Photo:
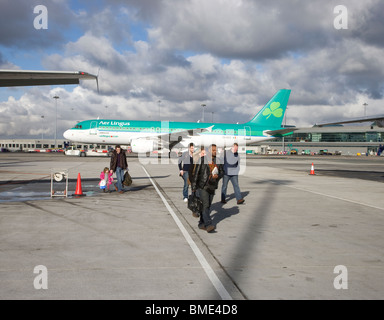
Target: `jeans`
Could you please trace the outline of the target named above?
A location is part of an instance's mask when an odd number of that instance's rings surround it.
[[[124,180],[124,169],[123,169],[119,167],[117,167],[116,170],[117,186],[119,192],[122,191],[123,191],[123,184],[122,184]]]
[[[227,190],[228,182],[231,181],[235,194],[236,200],[238,201],[243,198],[242,197],[239,186],[238,179],[238,175],[224,175],[223,179],[221,195],[221,200],[224,201],[225,201]]]
[[[183,174],[182,179],[183,177],[184,182],[183,191],[183,199],[188,198],[188,191],[189,187],[188,182],[189,173],[188,171],[184,171]]]
[[[206,190],[202,189],[198,189],[199,193],[199,196],[203,203],[203,208],[202,212],[200,216],[200,220],[199,225],[203,225],[206,227],[212,224],[212,221],[210,215],[211,205],[213,200],[214,194],[209,194]]]

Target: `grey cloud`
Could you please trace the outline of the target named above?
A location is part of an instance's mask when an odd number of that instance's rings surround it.
[[[84,30],[83,34],[70,42],[62,41],[63,52],[45,56],[41,63],[46,69],[69,70],[82,70],[96,74],[100,68],[99,86],[101,94],[97,95],[95,82],[85,81],[62,98],[61,103],[77,110],[69,115],[62,114],[61,128],[72,126],[74,121],[105,115],[108,110],[109,116],[136,119],[157,119],[159,99],[161,103],[162,119],[196,121],[201,118],[201,103],[207,104],[206,121],[214,111],[214,121],[227,122],[241,122],[249,120],[280,88],[292,89],[289,115],[298,123],[314,123],[314,112],[323,117],[330,113],[342,117],[343,112],[339,106],[355,104],[360,95],[375,99],[382,99],[384,92],[384,69],[382,39],[378,31],[382,23],[382,6],[377,0],[361,1],[349,1],[347,5],[350,18],[348,30],[334,30],[333,25],[333,7],[340,3],[336,1],[221,1],[217,0],[201,1],[150,1],[134,0],[128,1],[111,0],[104,1],[105,7],[95,7],[86,13],[74,12],[64,6],[66,2],[57,2],[57,8],[63,7],[63,17],[70,17],[67,23],[73,23]],[[134,41],[131,37],[131,29],[123,23],[126,17],[149,27],[149,36],[147,40]],[[34,110],[37,114],[49,109],[52,103],[49,98],[41,98],[35,90],[27,99],[37,105]],[[13,47],[17,37],[25,47],[31,33],[19,34],[8,45]],[[21,18],[20,24],[25,25],[25,13],[13,12],[9,15]],[[14,102],[3,102],[1,107],[11,111]],[[20,99],[17,103],[33,113],[32,109]],[[125,10],[118,18],[112,19],[120,8]],[[58,33],[58,38],[67,36],[64,30]],[[9,64],[0,54],[0,64]],[[9,39],[4,38],[0,43],[4,46]],[[25,5],[27,1],[15,2]],[[35,39],[37,44],[42,39]]]
[[[65,29],[75,26],[76,22],[72,13],[65,2],[61,1],[35,0],[2,0],[0,15],[0,45],[21,49],[31,49],[56,47],[64,41],[65,37]],[[47,7],[48,15],[48,29],[35,29],[34,24],[34,20],[39,15],[33,12],[36,5],[43,5]]]
[[[383,34],[384,26],[384,1],[374,1],[369,5],[365,6],[360,12],[356,12],[351,23],[354,23],[356,27],[352,30],[352,36],[370,45],[381,47],[384,47],[384,38]]]

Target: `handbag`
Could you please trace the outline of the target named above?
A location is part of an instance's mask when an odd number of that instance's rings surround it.
[[[124,175],[123,185],[126,186],[130,186],[132,183],[132,179],[129,173],[128,172],[127,170]]]
[[[203,203],[199,197],[198,198],[195,192],[188,196],[188,209],[195,213],[201,213],[203,208]]]

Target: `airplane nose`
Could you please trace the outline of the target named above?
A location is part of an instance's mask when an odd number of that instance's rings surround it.
[[[66,130],[63,134],[64,138],[68,140],[70,140],[71,136],[71,132],[70,131],[72,130]]]

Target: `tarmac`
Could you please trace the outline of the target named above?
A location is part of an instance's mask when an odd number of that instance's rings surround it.
[[[128,161],[133,183],[124,194],[101,192],[98,185],[100,171],[109,164],[109,158],[69,157],[57,154],[2,153],[0,159],[0,300],[45,299],[212,300],[320,300],[381,300],[384,296],[384,159],[377,157],[263,157],[247,156],[245,175],[238,177],[245,203],[237,206],[231,183],[228,187],[228,203],[220,204],[220,183],[213,202],[211,215],[217,230],[212,234],[197,228],[198,219],[193,217],[182,197],[183,180],[178,176],[178,166],[167,159],[141,159],[129,156]],[[51,171],[68,170],[68,196],[51,197]],[[74,196],[80,172],[83,196]],[[66,182],[54,183],[56,189],[62,189]],[[315,175],[309,174],[313,162]]]

